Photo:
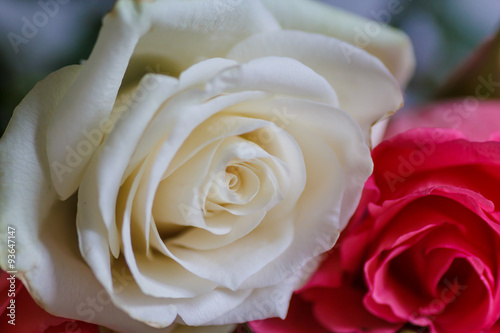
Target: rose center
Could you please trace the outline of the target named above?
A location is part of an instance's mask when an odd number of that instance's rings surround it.
[[[226,171],[225,175],[226,181],[226,187],[233,192],[237,192],[240,187],[242,183],[238,165],[231,165],[227,167],[226,166]]]

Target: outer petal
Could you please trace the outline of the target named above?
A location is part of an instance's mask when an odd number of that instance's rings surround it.
[[[45,155],[45,135],[48,121],[54,109],[78,74],[79,69],[76,65],[55,72],[42,81],[30,92],[16,109],[6,132],[0,143],[0,209],[1,263],[2,269],[7,270],[6,240],[7,224],[16,227],[16,236],[23,241],[17,242],[17,277],[21,279],[36,302],[50,313],[63,317],[92,322],[109,327],[121,332],[160,332],[132,319],[112,305],[105,291],[81,257],[78,250],[78,243],[75,225],[76,203],[73,199],[63,202],[57,201],[57,195],[50,181],[48,162]],[[116,270],[113,275],[118,282],[124,284],[130,283],[130,276]]]
[[[134,53],[134,57],[158,57],[168,61],[172,65],[169,69],[174,76],[194,64],[207,58],[222,57],[229,49],[240,41],[252,35],[268,31],[279,30],[280,26],[260,1],[246,0],[193,0],[189,1],[181,0],[156,0],[149,3],[142,1],[144,12],[140,14],[149,17],[155,27],[140,40]]]
[[[120,10],[105,17],[103,27],[89,60],[82,65],[83,69],[55,110],[52,121],[48,125],[46,149],[51,167],[51,175],[55,189],[62,199],[66,199],[75,192],[79,185],[82,175],[93,152],[101,142],[97,142],[88,147],[82,147],[87,140],[86,133],[99,129],[101,121],[108,118],[114,103],[130,58],[139,38],[149,27],[149,22],[138,19],[131,2],[120,2],[117,6]],[[55,166],[58,162],[72,169],[67,175],[57,174]],[[73,150],[73,160],[69,157]]]
[[[250,326],[255,333],[305,333],[311,332],[320,333],[328,333],[328,330],[319,323],[314,316],[312,304],[306,301],[299,296],[295,295],[291,300],[289,310],[286,319],[274,318],[251,322]]]
[[[350,114],[358,123],[363,131],[365,138],[369,138],[370,126],[385,115],[396,111],[403,105],[403,98],[399,85],[380,61],[364,51],[344,42],[325,36],[297,31],[277,31],[253,36],[238,44],[228,53],[227,57],[242,62],[265,56],[277,56],[294,58],[319,73],[330,83],[337,95],[340,108]],[[350,60],[345,57],[346,53],[352,53]]]
[[[390,119],[389,125],[385,134],[385,138],[390,138],[398,134],[414,128],[425,127],[449,129],[456,129],[464,134],[470,141],[500,141],[500,130],[499,126],[500,118],[500,102],[495,100],[479,102],[476,97],[468,97],[463,99],[448,100],[443,102],[430,104],[419,108],[407,110],[403,110]]]
[[[362,301],[363,299],[363,291],[349,286],[343,286],[340,288],[325,288],[313,289],[305,292],[304,298],[313,302],[313,309],[315,318],[325,327],[326,327],[332,332],[344,333],[355,332],[387,333],[396,332],[401,325],[388,323],[375,316],[364,308]]]
[[[291,296],[295,287],[295,283],[291,283],[288,281],[284,281],[280,284],[272,287],[254,289],[247,299],[238,306],[208,324],[213,325],[223,325],[229,323],[242,322],[274,317],[279,317],[284,319],[287,313]]]
[[[11,275],[3,271],[0,271],[1,284],[5,284],[5,288],[0,288],[2,292],[1,298],[5,298],[5,302],[3,308],[0,307],[0,330],[3,332],[12,332],[12,330],[19,332],[49,332],[53,333],[55,332],[70,331],[84,333],[99,333],[99,326],[83,322],[80,322],[65,318],[57,317],[49,314],[37,305],[33,300],[28,292],[23,286],[20,281],[16,280],[16,296],[15,294],[16,315],[15,328],[7,322],[12,319],[7,316],[9,310],[5,311],[9,301],[7,297],[9,288],[8,285],[10,281],[6,279]]]
[[[290,29],[322,34],[340,39],[363,49],[379,58],[391,72],[402,86],[406,85],[415,70],[415,59],[412,46],[408,36],[401,31],[390,27],[382,23],[371,21],[354,14],[315,1],[305,0],[262,0],[265,5],[273,14],[284,29]],[[346,53],[347,56],[355,53]]]
[[[0,143],[0,223],[2,227],[0,232],[6,236],[1,238],[2,247],[1,251],[6,253],[7,225],[13,225],[16,229],[16,233],[27,240],[37,239],[38,224],[51,212],[51,207],[56,201],[55,193],[47,181],[49,170],[45,154],[45,134],[52,111],[53,106],[59,102],[67,87],[72,83],[79,72],[78,66],[71,66],[54,73],[41,82],[27,95],[16,109],[4,135]],[[37,245],[32,242],[24,241],[18,245],[18,270],[27,270],[37,265],[39,254],[37,250]],[[3,269],[7,271],[7,255],[0,258]],[[35,254],[24,257],[27,254]]]

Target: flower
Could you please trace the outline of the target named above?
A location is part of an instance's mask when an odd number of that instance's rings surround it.
[[[500,199],[498,195],[500,158],[499,102],[476,102],[476,106],[463,113],[471,98],[435,104],[401,114],[392,119],[387,132],[388,138],[373,150],[374,174],[366,184],[360,206],[338,244],[304,288],[292,298],[290,314],[285,321],[274,319],[253,323],[256,332],[301,332],[305,330],[287,330],[301,321],[319,326],[324,332],[394,332],[406,325],[426,327],[432,332],[499,332],[500,320]],[[468,120],[459,123],[456,117],[465,115]],[[415,329],[422,333],[426,329]]]
[[[100,332],[98,326],[82,322],[69,319],[56,317],[46,312],[35,303],[28,292],[20,282],[14,275],[9,274],[4,271],[0,271],[0,278],[1,306],[0,311],[1,315],[0,328],[3,332],[9,332],[13,329],[18,332],[44,333],[67,332],[94,333]]]
[[[285,315],[292,292],[310,272],[303,269],[305,264],[332,247],[357,205],[363,184],[373,169],[368,147],[370,125],[402,105],[401,87],[379,59],[362,50],[316,31],[321,27],[335,35],[338,23],[326,23],[327,18],[344,17],[333,9],[302,1],[289,3],[249,1],[120,1],[104,19],[103,28],[90,58],[81,65],[62,68],[38,84],[19,105],[0,144],[0,233],[12,224],[18,236],[17,265],[19,276],[37,302],[53,314],[100,324],[122,332],[170,331],[178,325],[221,325]],[[384,47],[405,59],[389,64],[402,83],[412,67],[411,49],[405,36],[384,26],[366,48],[384,59]],[[346,28],[366,21],[345,15]],[[308,26],[310,15],[317,15],[325,24]],[[291,17],[304,31],[289,30]],[[324,246],[318,248],[317,239],[322,237]],[[8,266],[2,255],[2,268]],[[339,37],[350,37],[344,30]]]

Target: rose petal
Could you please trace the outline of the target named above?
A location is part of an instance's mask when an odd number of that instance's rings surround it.
[[[330,37],[298,31],[277,31],[253,36],[243,41],[237,45],[228,53],[227,57],[242,62],[265,56],[271,56],[290,57],[301,62],[323,76],[330,84],[337,94],[340,108],[349,113],[358,123],[362,129],[366,139],[369,140],[369,130],[371,125],[384,116],[399,109],[402,105],[403,100],[399,85],[380,61],[369,54],[348,44]],[[351,59],[346,59],[345,55],[346,51],[354,53]]]
[[[337,107],[339,104],[337,95],[325,78],[303,64],[294,59],[289,58],[285,56],[262,56],[252,60],[248,58],[244,60],[245,64],[228,69],[207,83],[208,89],[227,93],[250,90],[271,91],[277,95],[284,95],[299,99],[328,104]],[[242,59],[236,59],[241,62]]]
[[[451,295],[454,296],[443,310],[444,302],[441,298],[429,306],[435,308],[431,311],[436,311],[440,314],[434,320],[433,325],[437,331],[447,333],[456,332],[460,330],[471,331],[471,332],[484,325],[491,325],[493,319],[488,314],[488,310],[491,306],[492,300],[483,283],[464,259],[458,259],[452,265],[450,269],[443,279],[446,281],[446,288],[452,289]],[[451,287],[455,283],[459,285],[456,287]],[[469,304],[476,304],[471,308]],[[456,314],[464,314],[459,316]]]
[[[249,36],[268,31],[272,31],[280,29],[279,25],[266,8],[258,1],[246,1],[220,0],[209,2],[202,0],[188,1],[176,0],[166,2],[162,1],[140,2],[141,16],[145,19],[151,21],[154,28],[144,35],[139,42],[134,53],[135,58],[148,57],[146,58],[168,60],[170,75],[176,75],[199,61],[210,58],[223,57],[232,46]]]
[[[221,316],[237,307],[248,298],[252,290],[243,290],[233,291],[222,288],[218,288],[208,293],[194,297],[183,299],[168,299],[145,295],[134,282],[124,286],[117,283],[115,293],[111,294],[115,304],[133,318],[137,320],[144,321],[149,325],[158,328],[173,329],[174,325],[171,327],[166,327],[172,324],[176,314],[182,318],[175,321],[191,326],[206,325],[212,325],[211,321]],[[229,321],[220,324],[235,323]]]
[[[295,284],[293,283],[287,283],[286,281],[280,284],[266,288],[261,288],[253,289],[252,292],[244,302],[219,318],[209,323],[212,325],[223,325],[229,323],[257,320],[274,317],[285,318],[288,308],[290,300]],[[242,314],[246,314],[243,319]]]
[[[449,185],[466,188],[482,194],[494,203],[500,203],[500,193],[490,186],[492,177],[500,180],[497,169],[500,164],[500,145],[495,142],[475,142],[467,141],[462,133],[456,130],[421,128],[417,128],[406,132],[385,141],[375,148],[372,155],[377,164],[374,171],[375,180],[384,196],[380,199],[385,200],[402,196],[423,189]],[[472,173],[476,175],[473,179],[462,175]]]
[[[316,319],[325,327],[332,332],[347,333],[360,330],[375,333],[389,333],[397,331],[401,324],[392,324],[381,319],[373,315],[364,308],[363,301],[364,291],[346,286],[340,288],[329,289],[324,288],[312,289],[304,293],[306,299],[314,302],[313,308]]]
[[[403,110],[390,119],[389,125],[385,134],[385,138],[390,138],[398,134],[411,129],[423,127],[432,128],[444,128],[455,129],[461,132],[471,141],[489,141],[487,140],[500,141],[493,138],[500,136],[500,131],[498,125],[500,118],[500,102],[496,101],[485,101],[479,102],[472,98],[465,98],[442,102],[408,110]]]
[[[312,304],[306,301],[299,296],[294,296],[291,300],[289,310],[285,319],[273,318],[258,321],[254,321],[249,324],[254,333],[303,333],[307,332],[324,333],[328,333],[327,329],[319,324],[314,316],[312,309]]]
[[[135,177],[126,182],[120,192],[120,196],[126,196],[124,200],[119,197],[117,210],[124,212],[121,218],[122,224],[122,233],[123,249],[127,265],[140,289],[146,294],[156,297],[183,298],[194,297],[211,291],[215,289],[217,285],[210,281],[205,280],[193,274],[168,257],[154,256],[150,255],[146,257],[147,252],[140,249],[149,248],[149,244],[142,242],[139,247],[138,244],[144,238],[136,221],[131,221],[131,215],[132,205],[137,189],[139,183],[149,161],[149,159],[141,168]]]
[[[149,28],[150,23],[136,18],[133,2],[121,1],[117,5],[119,10],[115,10],[113,15],[106,16],[96,44],[90,57],[84,64],[80,73],[56,107],[52,120],[48,126],[46,147],[50,165],[57,163],[64,163],[68,158],[68,151],[72,149],[78,151],[83,142],[88,142],[85,132],[98,129],[102,120],[108,118],[114,103],[124,74],[137,42],[142,34]],[[63,178],[57,175],[51,167],[51,173],[52,181],[56,191],[62,199],[66,199],[77,190],[84,171],[92,155],[100,142],[87,146],[85,154],[79,154],[78,159],[72,166],[72,171]],[[102,71],[103,65],[106,70]]]
[[[263,0],[264,4],[273,14],[284,29],[297,30],[325,35],[340,39],[363,49],[379,58],[398,80],[401,85],[405,86],[415,70],[415,58],[410,40],[403,32],[390,27],[383,23],[372,21],[326,4],[317,1],[301,0]],[[345,50],[347,58],[357,51],[351,50]],[[391,14],[387,12],[389,19]]]

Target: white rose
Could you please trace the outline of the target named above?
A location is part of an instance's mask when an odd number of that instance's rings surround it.
[[[321,254],[331,248],[356,207],[364,183],[372,169],[368,140],[370,125],[403,104],[399,86],[382,62],[368,53],[320,32],[349,40],[349,32],[329,18],[341,17],[348,28],[364,21],[306,1],[264,1],[268,8],[256,0],[131,1],[121,0],[105,18],[100,36],[89,59],[81,65],[65,67],[38,83],[17,108],[0,145],[0,181],[1,267],[8,271],[5,240],[8,225],[16,227],[18,274],[36,301],[52,314],[100,324],[122,332],[169,332],[179,324],[192,326],[229,324],[276,316],[285,317],[291,293],[312,271]],[[371,52],[388,59],[380,43],[400,55],[387,64],[402,83],[413,66],[409,43],[403,34],[383,27],[379,36],[373,39]],[[302,28],[308,32],[282,29]],[[322,22],[313,24],[315,15]]]

